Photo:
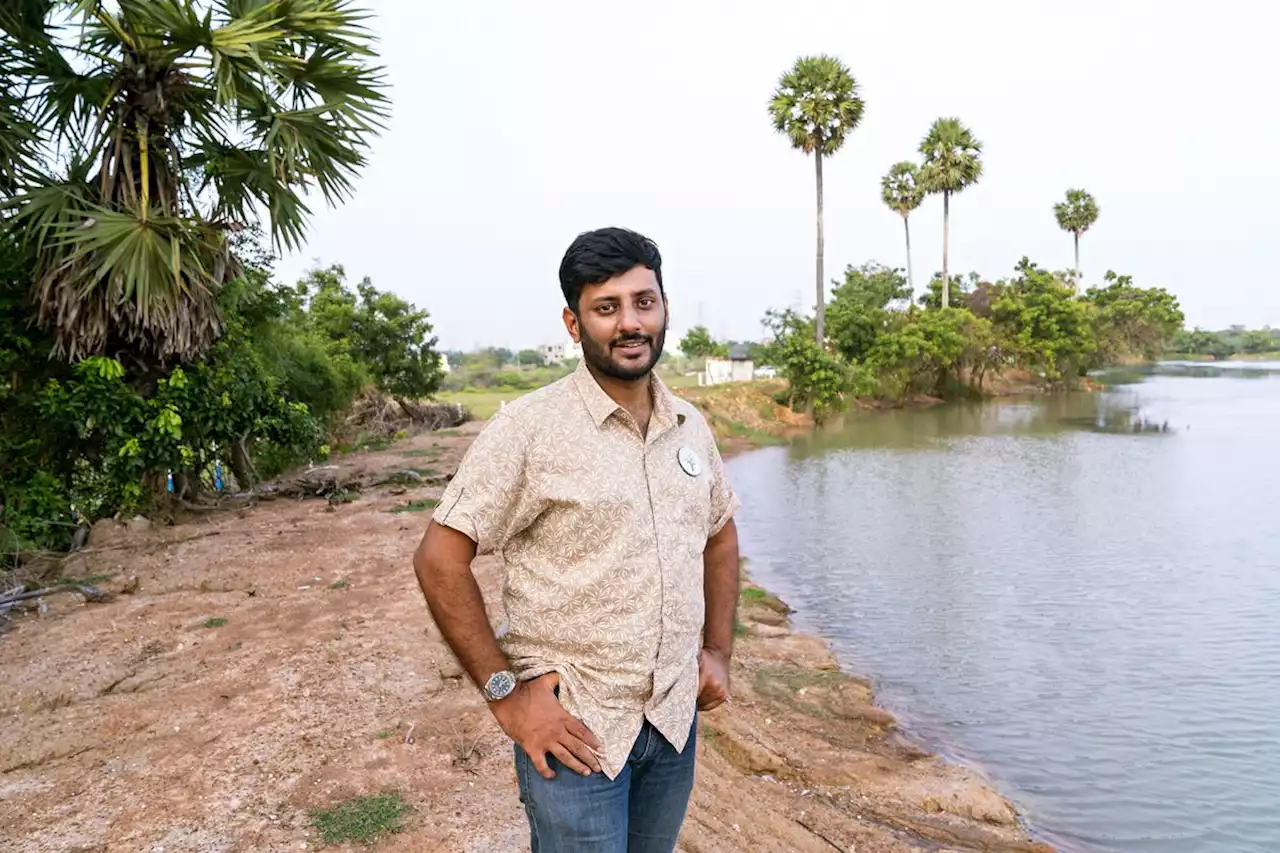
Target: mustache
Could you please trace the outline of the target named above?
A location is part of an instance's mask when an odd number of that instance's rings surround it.
[[[652,345],[653,341],[652,336],[642,335],[629,335],[616,338],[610,342],[610,347],[617,347],[632,343],[644,343]]]

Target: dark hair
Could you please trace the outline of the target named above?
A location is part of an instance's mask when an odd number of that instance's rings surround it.
[[[559,269],[559,277],[563,295],[570,309],[577,313],[581,292],[584,286],[603,283],[609,279],[625,273],[638,266],[643,266],[653,271],[661,292],[663,292],[661,257],[658,247],[651,239],[625,228],[607,227],[580,234],[567,249]]]

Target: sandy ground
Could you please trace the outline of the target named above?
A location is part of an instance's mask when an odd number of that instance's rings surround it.
[[[440,486],[369,493],[351,503],[281,500],[160,529],[105,531],[67,567],[73,575],[112,574],[103,586],[121,593],[112,603],[86,604],[73,595],[51,597],[48,612],[24,617],[0,642],[0,851],[300,851],[323,846],[310,814],[348,799],[394,788],[414,807],[403,832],[378,839],[373,849],[422,853],[528,851],[527,828],[517,797],[509,743],[438,637],[409,566],[428,513],[391,513],[410,500],[439,497]],[[775,604],[752,600],[741,613],[750,633],[739,640],[733,668],[734,703],[702,717],[697,786],[679,848],[687,853],[730,851],[1049,851],[1027,840],[1013,808],[972,772],[927,756],[896,732],[891,717],[874,705],[865,681],[840,673],[826,644],[792,632]],[[370,470],[410,467],[450,473],[478,425],[455,434],[420,436],[343,462]],[[495,619],[500,613],[498,565],[482,559],[475,567]]]

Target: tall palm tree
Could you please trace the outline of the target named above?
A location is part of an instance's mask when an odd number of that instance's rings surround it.
[[[1079,248],[1079,237],[1094,224],[1099,214],[1099,208],[1093,196],[1083,189],[1069,189],[1066,194],[1066,201],[1055,204],[1054,210],[1058,225],[1064,230],[1074,234],[1075,261],[1074,271],[1078,280],[1081,275]]]
[[[882,200],[892,210],[900,214],[903,220],[906,240],[908,283],[908,305],[914,301],[914,288],[912,270],[909,225],[909,215],[923,202],[924,192],[920,185],[917,165],[909,161],[902,161],[893,165],[889,171],[882,179]]]
[[[198,356],[222,333],[215,301],[220,285],[239,271],[229,238],[266,214],[277,247],[298,248],[310,213],[302,195],[316,188],[329,204],[348,196],[369,142],[387,113],[381,70],[370,64],[372,38],[363,25],[367,15],[344,0],[78,0],[10,0],[33,14],[0,17],[3,45],[24,52],[16,77],[28,95],[18,112],[42,156],[17,167],[14,190],[3,190],[4,226],[28,248],[35,266],[31,294],[39,323],[54,333],[56,353],[74,359],[101,352],[130,356],[144,366]]]
[[[820,55],[799,58],[793,67],[781,77],[769,108],[775,130],[789,138],[793,147],[814,156],[817,198],[816,308],[815,335],[820,346],[825,342],[825,301],[823,202],[823,159],[837,151],[862,118],[865,105],[858,94],[858,85],[847,67],[835,57]]]
[[[941,118],[935,121],[926,137],[922,141],[919,149],[924,159],[918,179],[926,193],[944,195],[944,226],[942,284],[942,308],[949,305],[948,253],[949,249],[949,204],[951,195],[959,192],[978,181],[982,173],[981,153],[982,145],[957,118]]]

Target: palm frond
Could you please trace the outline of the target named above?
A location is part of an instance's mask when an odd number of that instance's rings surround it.
[[[919,146],[924,161],[919,174],[921,184],[928,193],[956,193],[977,182],[982,175],[983,165],[981,161],[982,144],[957,118],[939,118]]]
[[[122,211],[88,206],[78,209],[65,209],[38,263],[33,294],[39,322],[55,330],[55,346],[69,357],[76,358],[103,351],[113,334],[158,358],[201,351],[213,343],[222,329],[213,294],[230,269],[224,236],[180,217],[169,217],[154,209],[145,217],[140,209]]]
[[[924,191],[920,184],[918,167],[910,161],[902,161],[893,165],[890,170],[882,179],[882,201],[896,212],[905,217],[922,203],[924,196]]]
[[[801,57],[781,78],[768,108],[775,130],[787,136],[794,147],[809,153],[816,150],[825,155],[833,153],[841,147],[848,135],[861,121],[864,109],[857,82],[843,63],[831,56]]]
[[[178,56],[203,47],[208,48],[211,40],[208,19],[200,16],[193,4],[176,0],[117,0],[120,11],[119,18],[127,32],[143,35],[155,58],[165,57],[170,61]]]
[[[1094,196],[1082,189],[1069,189],[1066,194],[1066,201],[1055,204],[1054,209],[1057,222],[1062,229],[1080,235],[1087,231],[1095,222],[1100,212]]]
[[[39,256],[50,250],[56,238],[72,223],[77,222],[76,214],[92,204],[92,188],[85,183],[59,182],[41,175],[37,183],[22,193],[7,200],[0,208],[9,215],[8,230],[30,251]]]
[[[53,330],[60,351],[76,357],[119,345],[160,357],[198,355],[220,328],[208,297],[235,265],[226,237],[266,216],[277,247],[300,247],[310,214],[302,195],[316,187],[330,204],[349,196],[372,135],[382,128],[388,109],[383,71],[368,61],[375,41],[366,28],[368,15],[346,0],[0,0],[0,189],[7,197],[0,216],[37,258],[32,291],[41,324]],[[55,7],[71,15],[72,25],[45,32]],[[13,35],[23,29],[37,34],[27,41]]]
[[[278,49],[286,37],[286,31],[279,26],[281,18],[276,15],[273,7],[264,7],[251,14],[241,16],[212,31],[212,40],[208,46],[216,56],[244,59],[253,57],[262,51]]]

